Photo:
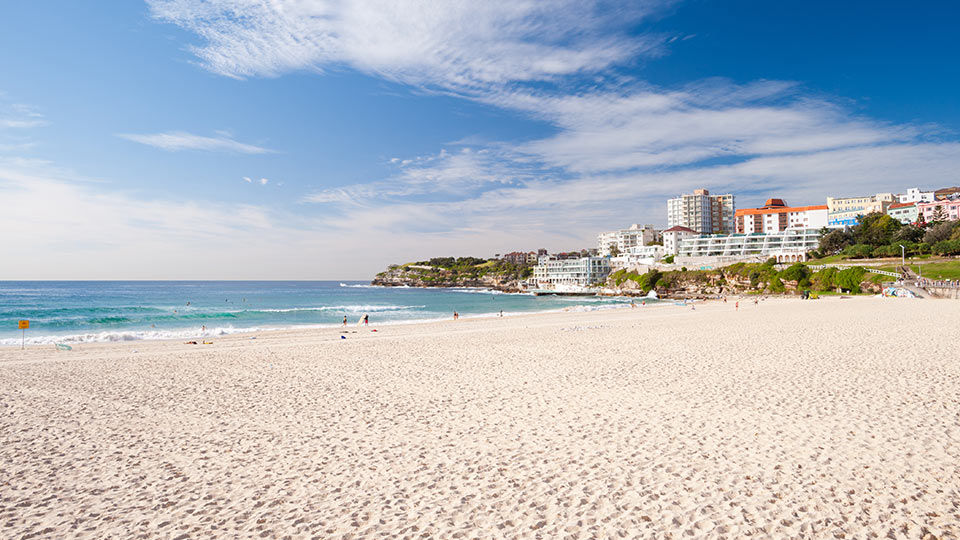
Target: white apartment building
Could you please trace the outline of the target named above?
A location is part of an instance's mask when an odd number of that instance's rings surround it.
[[[792,262],[806,260],[806,253],[817,248],[821,237],[819,229],[790,229],[782,231],[769,233],[753,233],[747,234],[739,233],[727,235],[703,235],[681,241],[678,258],[712,258],[730,260],[740,258],[763,257],[776,257],[779,262]],[[684,262],[680,259],[677,263]]]
[[[907,190],[906,194],[899,195],[899,203],[910,203],[931,202],[935,200],[935,192],[922,192],[917,188],[911,188]]]
[[[651,245],[649,246],[638,246],[631,248],[625,253],[610,259],[611,270],[617,270],[623,268],[631,268],[640,265],[651,265],[663,258],[664,254],[664,247],[659,245]]]
[[[638,246],[642,247],[659,239],[659,232],[651,225],[645,225],[642,227],[638,224],[633,224],[627,229],[608,232],[603,232],[598,235],[598,243],[597,245],[598,255],[603,257],[611,255],[611,247],[616,246],[619,254],[625,254],[631,249]]]
[[[610,260],[605,257],[584,257],[572,259],[559,259],[552,256],[544,256],[539,259],[539,264],[534,268],[533,280],[539,289],[554,289],[558,286],[569,286],[586,287],[604,281],[610,273]]]
[[[668,228],[676,226],[686,227],[703,234],[708,234],[734,231],[735,200],[733,194],[717,195],[711,195],[707,189],[696,189],[693,194],[684,194],[679,197],[668,200],[667,205]]]
[[[662,231],[662,237],[664,252],[665,255],[675,255],[679,252],[680,244],[683,240],[698,236],[697,232],[687,227],[679,226],[675,226]]]

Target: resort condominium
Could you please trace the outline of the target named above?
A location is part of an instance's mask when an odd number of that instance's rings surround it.
[[[733,194],[717,195],[711,195],[707,189],[697,189],[691,194],[686,194],[667,200],[668,228],[676,226],[686,227],[698,233],[707,234],[724,232],[728,233],[734,230],[734,221],[735,203]]]

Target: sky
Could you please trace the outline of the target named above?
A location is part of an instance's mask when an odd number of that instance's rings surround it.
[[[597,232],[640,224],[666,225],[666,199],[700,188],[735,195],[738,209],[756,206],[775,196],[795,205],[824,204],[825,198],[960,185],[960,34],[957,2],[676,0],[596,1],[223,0],[71,1],[0,3],[0,231],[4,232],[0,279],[368,279],[388,265],[442,256],[482,256],[543,247],[556,252],[595,246]]]

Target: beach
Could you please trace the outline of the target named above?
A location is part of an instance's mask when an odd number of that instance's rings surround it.
[[[960,360],[955,329],[960,328],[960,302],[830,296],[819,300],[778,299],[719,302],[553,313],[402,325],[279,331],[216,337],[211,345],[185,345],[182,340],[83,344],[59,353],[51,345],[0,349],[0,536],[7,538],[194,538],[233,537],[350,539],[373,538],[960,538]]]

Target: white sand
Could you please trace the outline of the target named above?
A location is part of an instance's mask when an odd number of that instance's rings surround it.
[[[192,538],[209,537],[324,538],[958,538],[960,530],[960,302],[866,298],[817,301],[784,300],[740,305],[714,303],[692,310],[675,306],[384,327],[340,338],[336,330],[233,336],[204,347],[165,342],[83,345],[68,354],[45,348],[0,350],[0,538]]]

